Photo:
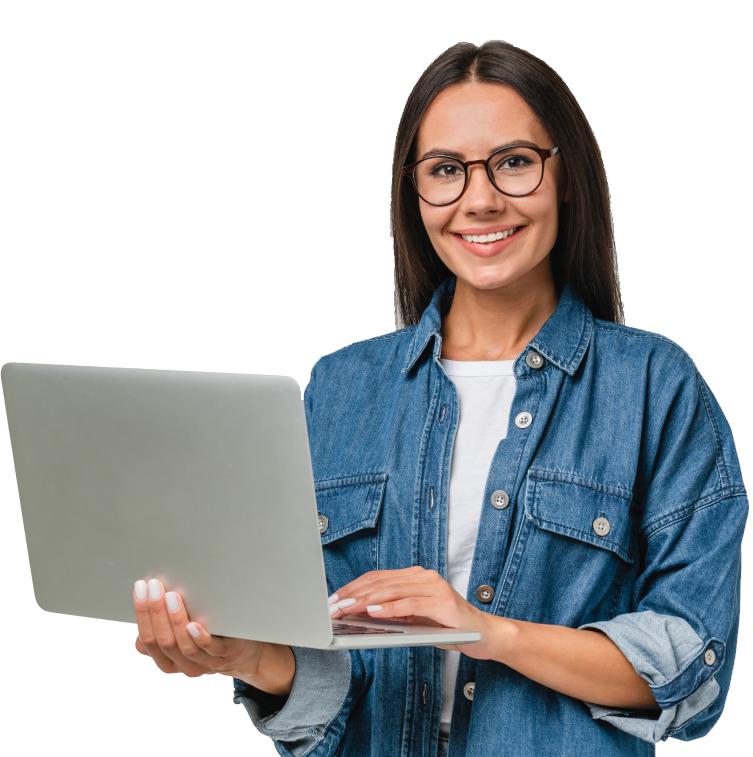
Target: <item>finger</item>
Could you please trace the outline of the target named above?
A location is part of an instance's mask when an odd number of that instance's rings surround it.
[[[435,570],[427,570],[419,566],[397,570],[379,570],[364,574],[337,591],[337,601],[330,606],[330,613],[333,618],[339,618],[345,615],[352,615],[363,611],[369,602],[359,601],[359,598],[373,596],[382,589],[391,586],[411,584],[429,584],[438,582],[447,583]],[[396,599],[397,596],[385,596],[384,599]],[[332,613],[335,603],[339,609]],[[426,596],[426,592],[420,591],[421,596]],[[408,592],[402,596],[409,596],[411,592]],[[329,598],[331,602],[335,595]],[[410,578],[410,582],[405,581]]]
[[[148,583],[148,590],[147,603],[156,643],[163,654],[177,665],[181,672],[190,676],[197,676],[203,674],[204,669],[184,656],[180,649],[176,636],[169,618],[166,604],[164,587],[158,579],[151,579]]]
[[[165,592],[165,604],[167,611],[167,616],[171,625],[180,653],[187,659],[203,668],[214,669],[216,662],[216,657],[210,655],[198,646],[187,629],[189,620],[186,608],[181,596],[176,592]]]
[[[230,639],[209,634],[203,626],[196,622],[187,623],[186,630],[191,637],[193,642],[207,654],[215,658],[227,658],[232,656],[235,639]],[[215,667],[219,664],[219,660],[212,666]]]
[[[381,581],[402,580],[429,572],[419,566],[413,566],[405,569],[395,569],[375,571],[371,571],[364,574],[340,588],[336,593],[339,599],[344,599],[349,597],[356,593],[362,593],[365,588]]]
[[[399,583],[389,583],[381,584],[372,590],[360,595],[351,598],[351,603],[346,610],[350,613],[359,613],[366,612],[368,606],[380,605],[411,597],[431,597],[436,595],[437,587],[429,583],[411,582],[401,582]]]
[[[410,597],[391,602],[385,602],[380,605],[370,605],[369,616],[375,619],[388,618],[407,618],[412,616],[426,618],[441,625],[446,626],[443,622],[445,613],[440,603],[433,597]]]
[[[175,665],[162,651],[158,645],[151,619],[148,604],[148,591],[145,580],[140,580],[135,583],[133,594],[133,599],[138,628],[139,640],[146,654],[152,658],[157,666],[165,673],[172,673],[177,672]],[[137,641],[137,650],[141,651]]]

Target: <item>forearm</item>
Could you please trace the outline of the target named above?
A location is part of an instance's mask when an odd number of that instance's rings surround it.
[[[252,670],[247,670],[240,673],[234,673],[234,677],[239,679],[256,688],[274,695],[283,696],[290,694],[295,674],[295,658],[289,646],[285,645],[266,643],[260,643],[260,647],[258,659]]]
[[[659,709],[647,682],[635,672],[631,664],[616,645],[605,635],[600,632],[493,617],[491,625],[495,636],[494,653],[492,658],[514,669],[530,679],[559,692],[591,703],[605,706],[644,709]]]

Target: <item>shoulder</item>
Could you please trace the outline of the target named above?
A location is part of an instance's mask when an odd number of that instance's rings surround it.
[[[412,326],[356,342],[339,349],[320,358],[315,365],[312,372],[312,376],[332,372],[343,373],[360,372],[366,369],[377,368],[381,371],[393,370],[401,360],[405,361],[417,327]]]
[[[695,384],[699,378],[697,367],[688,353],[679,345],[664,335],[594,318],[591,349],[601,368],[649,381],[658,377],[663,381]]]

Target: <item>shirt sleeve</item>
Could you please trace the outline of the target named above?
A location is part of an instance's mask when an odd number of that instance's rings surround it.
[[[642,467],[652,473],[634,492],[642,500],[643,510],[638,540],[643,568],[636,581],[632,599],[633,611],[608,620],[581,626],[605,633],[619,648],[649,685],[661,712],[609,708],[587,703],[594,719],[603,720],[650,743],[672,736],[686,741],[705,735],[719,718],[729,687],[736,645],[740,604],[741,544],[748,506],[730,429],[713,395],[693,366],[693,373],[674,383],[668,381],[645,418],[648,451]]]
[[[345,650],[321,650],[291,647],[295,658],[296,668],[292,690],[288,697],[278,697],[259,690],[235,678],[234,703],[243,705],[256,728],[263,734],[272,738],[279,753],[296,757],[333,755],[337,750],[349,708],[352,677],[351,654]]]

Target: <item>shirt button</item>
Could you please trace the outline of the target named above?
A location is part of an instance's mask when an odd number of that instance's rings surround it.
[[[506,508],[509,504],[510,500],[508,494],[502,490],[498,490],[493,493],[491,498],[491,502],[493,506],[497,509],[501,510]]]
[[[319,533],[322,534],[326,532],[328,528],[328,519],[324,516],[318,513],[318,525]]]
[[[592,527],[594,531],[598,536],[602,537],[607,535],[610,531],[611,526],[608,520],[603,517],[599,517],[593,521]]]
[[[476,596],[479,601],[485,604],[487,604],[491,602],[494,596],[495,592],[491,586],[487,585],[481,585],[476,591]]]
[[[472,701],[474,696],[475,682],[469,682],[464,686],[463,691],[464,695],[468,700]]]
[[[531,351],[527,354],[525,359],[528,366],[533,369],[541,369],[544,365],[544,360],[542,356],[536,352]]]
[[[712,649],[708,649],[704,655],[704,660],[706,664],[710,666],[714,664],[716,657],[715,653]]]
[[[517,427],[523,429],[527,427],[531,424],[532,420],[532,415],[527,412],[522,412],[517,415],[515,419],[515,423]]]

